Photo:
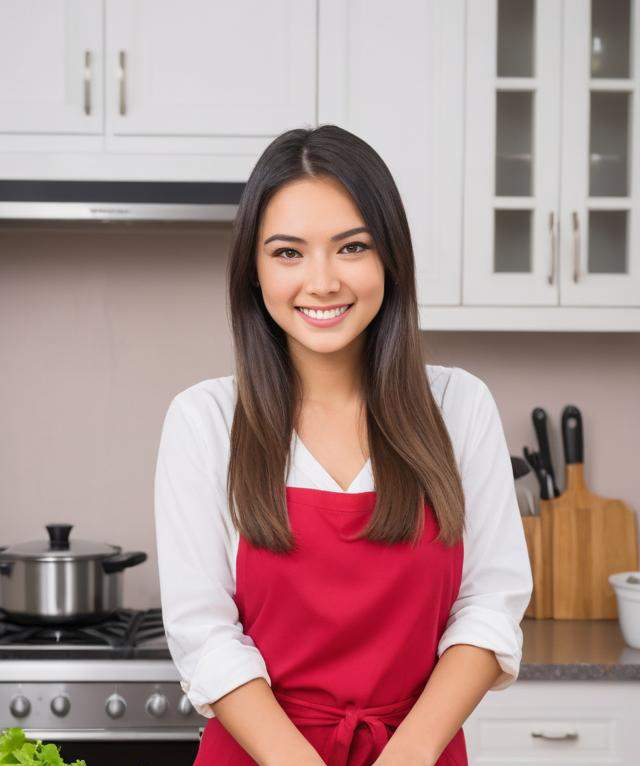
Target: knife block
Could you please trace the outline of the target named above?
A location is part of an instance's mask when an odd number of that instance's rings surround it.
[[[532,596],[524,616],[536,619],[548,619],[553,618],[553,570],[552,525],[551,510],[547,502],[542,500],[540,504],[540,514],[521,517],[531,566],[533,582],[533,589]]]

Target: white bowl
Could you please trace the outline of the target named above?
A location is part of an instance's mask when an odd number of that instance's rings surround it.
[[[631,575],[640,581],[640,571],[626,571],[609,575],[608,580],[615,592],[617,600],[619,624],[625,641],[631,648],[640,649],[640,584],[626,581]]]

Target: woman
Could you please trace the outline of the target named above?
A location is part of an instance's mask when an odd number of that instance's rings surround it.
[[[531,570],[517,504],[509,454],[495,401],[483,381],[461,368],[422,363],[413,255],[408,225],[398,190],[384,162],[367,143],[335,125],[284,132],[266,148],[248,179],[235,220],[229,266],[229,294],[237,374],[203,381],[177,394],[168,407],[160,443],[155,483],[156,526],[163,614],[169,648],[190,701],[207,720],[195,766],[303,765],[352,766],[466,765],[467,759],[462,723],[489,689],[504,689],[517,679],[522,647],[520,623],[532,592]]]

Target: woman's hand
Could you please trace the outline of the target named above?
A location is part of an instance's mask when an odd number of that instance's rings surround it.
[[[391,739],[387,744],[376,760],[370,766],[434,766],[437,760],[430,758],[425,758],[424,755],[397,746]]]
[[[317,753],[316,756],[311,755],[302,757],[295,756],[290,758],[281,758],[277,761],[278,766],[328,766]],[[275,762],[271,761],[272,765]]]

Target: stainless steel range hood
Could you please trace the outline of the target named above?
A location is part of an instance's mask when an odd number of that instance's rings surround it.
[[[235,217],[239,200],[245,184],[241,182],[188,182],[120,181],[0,180],[0,219],[54,220],[151,221],[232,221]]]

